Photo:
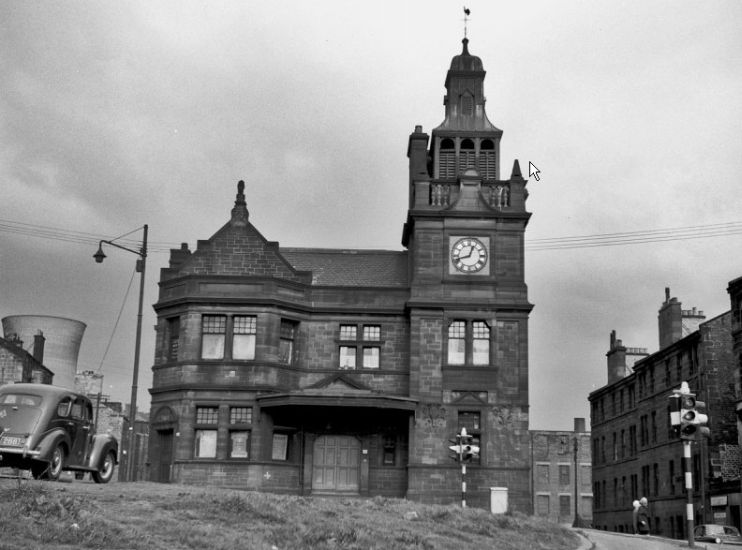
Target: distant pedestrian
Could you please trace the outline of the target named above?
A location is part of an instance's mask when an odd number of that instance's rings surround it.
[[[640,508],[640,503],[638,500],[634,500],[632,504],[633,508],[632,512],[632,516],[633,534],[638,534],[637,516],[639,508]]]
[[[650,527],[648,507],[648,502],[646,497],[642,497],[639,502],[640,504],[639,508],[637,512],[637,525],[638,533],[642,535],[648,535],[650,532]]]

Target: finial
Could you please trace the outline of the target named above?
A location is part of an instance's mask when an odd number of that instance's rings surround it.
[[[464,37],[466,40],[467,36],[467,29],[468,17],[470,14],[470,9],[469,9],[464,6],[463,9],[465,16],[463,20],[464,22]]]
[[[246,202],[244,192],[245,184],[243,180],[239,180],[237,187],[237,193],[235,203],[231,213],[231,221],[233,225],[247,225],[249,213],[246,207]]]
[[[511,174],[511,180],[514,179],[522,179],[522,174],[519,163],[518,159],[515,159],[514,162]]]

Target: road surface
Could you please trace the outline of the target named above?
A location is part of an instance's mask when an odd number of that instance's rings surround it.
[[[678,550],[682,548],[687,549],[688,545],[687,540],[676,540],[657,537],[625,534],[598,530],[586,529],[578,529],[578,531],[592,543],[595,550]],[[695,548],[699,550],[704,550],[708,548],[721,548],[716,545],[707,546],[707,543],[695,543]]]

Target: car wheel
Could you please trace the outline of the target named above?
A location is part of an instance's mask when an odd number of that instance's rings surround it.
[[[115,465],[115,454],[110,450],[105,456],[98,470],[91,473],[93,480],[97,483],[108,483],[112,479]]]
[[[48,465],[44,477],[50,480],[58,480],[64,468],[66,453],[63,445],[60,443],[55,448],[52,454],[51,460]]]

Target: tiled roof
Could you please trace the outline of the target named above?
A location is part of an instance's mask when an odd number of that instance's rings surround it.
[[[279,253],[298,270],[311,271],[313,284],[323,286],[391,287],[408,287],[408,256],[406,251],[293,248],[281,248]]]

